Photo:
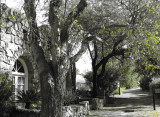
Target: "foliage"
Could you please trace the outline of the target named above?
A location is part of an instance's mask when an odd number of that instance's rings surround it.
[[[109,90],[109,94],[111,94],[115,89],[116,91],[117,85],[117,81],[121,82],[120,83],[120,86],[126,88],[130,88],[137,87],[138,85],[139,77],[137,73],[135,72],[134,72],[136,68],[134,63],[132,59],[132,62],[129,57],[129,59],[118,60],[117,58],[113,58],[106,64],[106,68],[104,77],[103,77],[98,80],[99,82],[99,92],[103,92],[103,90]],[[87,84],[92,84],[92,72],[87,72],[84,76],[85,79],[86,77],[86,81],[90,83]],[[102,91],[100,91],[101,89]]]
[[[77,94],[72,92],[73,91],[66,91],[64,96],[64,100],[63,104],[66,106],[70,105],[70,104],[74,103],[75,100],[76,102]]]
[[[122,55],[123,57],[127,54],[123,47],[126,46],[126,50],[128,51],[130,58],[136,59],[143,58],[144,64],[145,69],[152,69],[159,68],[158,64],[151,63],[149,59],[155,58],[157,57],[156,61],[160,61],[159,52],[160,49],[158,45],[160,41],[158,36],[158,32],[159,32],[157,19],[159,19],[159,7],[158,3],[152,1],[140,0],[123,0],[125,1],[116,0],[112,1],[108,0],[109,1],[101,1],[91,7],[92,9],[89,7],[81,17],[80,22],[83,27],[91,34],[98,36],[101,40],[95,40],[88,46],[92,60],[92,64],[93,70],[96,69],[93,73],[93,81],[97,80],[100,75],[96,73],[100,67],[103,60],[103,67],[108,61],[110,59],[114,56]],[[130,73],[125,73],[129,76],[125,78],[125,82],[122,81],[123,85],[126,85],[127,88],[131,88],[137,85],[136,78],[138,76],[133,76],[130,70]],[[93,82],[93,89],[97,89],[95,82]],[[121,53],[116,55],[115,52],[120,52],[121,49]],[[102,45],[99,41],[103,40]],[[104,71],[102,71],[103,76],[104,78]]]
[[[119,68],[115,68],[117,67],[113,65],[112,67],[111,63],[107,63],[106,69],[104,74],[105,74],[104,76],[99,79],[98,80],[98,87],[99,85],[98,89],[99,95],[103,94],[103,92],[105,89],[108,93],[109,91],[109,94],[113,92],[114,89],[116,89],[116,81],[119,79],[120,73],[118,69]],[[92,84],[93,80],[91,79],[93,79],[91,70],[90,72],[88,72],[84,75],[84,79],[85,77],[88,83],[89,82],[88,84]]]
[[[100,85],[101,87],[103,83],[100,84],[100,82],[103,82],[106,76],[107,71],[105,69],[109,70],[106,66],[106,63],[108,63],[110,59],[115,58],[113,57],[123,58],[127,49],[123,47],[127,38],[127,29],[126,31],[127,25],[121,20],[124,18],[120,17],[123,15],[122,10],[118,9],[121,7],[115,7],[118,6],[118,0],[113,1],[109,0],[108,1],[94,1],[91,4],[85,12],[79,19],[80,23],[84,28],[86,30],[91,34],[96,35],[96,38],[88,44],[88,49],[90,56],[92,60],[92,70],[93,76],[92,74],[93,86],[93,97],[96,97],[98,93],[99,87]],[[110,79],[111,81],[112,83],[112,79]],[[96,4],[92,4],[95,3],[96,2]],[[106,82],[108,82],[107,79]]]
[[[152,80],[151,77],[142,77],[140,80],[140,86],[142,89],[143,90],[149,90],[149,84],[150,84]]]
[[[120,77],[119,78],[120,74],[120,73],[117,68],[116,70],[115,67],[111,68],[112,67],[107,67],[106,71],[105,76],[101,78],[99,82],[101,82],[99,84],[100,88],[102,91],[105,90],[107,91],[109,95],[114,91],[117,87],[116,83],[117,81]]]
[[[121,79],[120,82],[121,87],[125,87],[127,89],[133,88],[138,86],[138,74],[137,73],[133,73],[135,72],[131,69],[128,69],[128,72],[127,70],[124,76],[122,81]]]
[[[146,61],[147,61],[156,66],[158,63],[157,63],[158,61],[156,59],[152,58],[145,60],[144,59],[146,58],[142,58],[136,61],[136,68],[135,72],[137,72],[141,78],[140,79],[140,87],[144,90],[149,90],[149,84],[151,83],[152,79],[155,75],[159,74],[159,69],[155,68],[151,66],[146,65]]]
[[[92,92],[91,91],[81,90],[76,90],[76,93],[78,97],[85,98],[91,98],[92,96]]]
[[[113,94],[119,94],[119,88],[117,87],[113,92]],[[123,94],[123,92],[124,91],[120,90],[120,94]]]
[[[86,79],[86,84],[90,86],[92,88],[93,83],[92,85],[93,77],[92,71],[89,71],[87,72],[82,76]]]
[[[123,6],[127,9],[128,9],[128,15],[130,15],[132,20],[131,24],[130,39],[131,37],[130,44],[130,48],[132,51],[132,55],[134,58],[135,59],[143,59],[143,64],[145,69],[153,69],[158,67],[158,65],[155,65],[152,61],[151,59],[158,61],[159,61],[159,52],[160,48],[159,48],[158,44],[160,40],[159,39],[158,32],[159,28],[159,24],[156,20],[160,18],[159,11],[159,2],[153,1],[138,0],[138,2],[136,2],[133,0],[132,2],[131,0],[132,8],[130,9],[125,5],[129,4],[129,2],[127,3],[123,2]],[[140,7],[139,8],[139,9],[136,8]],[[136,27],[133,26],[137,25],[136,26]],[[136,15],[135,17],[133,16]]]
[[[155,89],[156,88],[160,89],[160,79],[156,79],[152,81],[149,86],[150,88],[151,91],[153,87]]]
[[[33,89],[25,91],[23,90],[18,92],[17,98],[19,102],[25,103],[26,104],[25,107],[27,109],[29,109],[32,103],[35,103],[40,100],[40,95],[37,91],[36,93]]]
[[[8,117],[10,113],[12,110],[12,106],[10,98],[11,98],[12,94],[11,88],[9,88],[10,83],[6,80],[7,78],[6,74],[2,74],[4,75],[0,75],[0,80],[1,78],[0,85],[0,116],[3,117]]]

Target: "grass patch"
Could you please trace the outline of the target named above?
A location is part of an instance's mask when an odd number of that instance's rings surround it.
[[[126,87],[122,87],[123,90],[126,90]]]
[[[140,112],[139,111],[138,116],[142,117],[140,116],[147,117],[160,117],[160,111],[145,111],[144,112]]]
[[[115,94],[119,94],[119,88],[118,88],[114,90],[113,93]],[[123,92],[124,91],[120,90],[120,94],[123,94]]]

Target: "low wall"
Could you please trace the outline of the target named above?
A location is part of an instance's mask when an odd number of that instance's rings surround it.
[[[85,116],[90,114],[90,110],[89,101],[84,101],[80,102],[78,105],[64,106],[63,107],[63,117],[85,117]],[[12,112],[10,117],[40,117],[40,110],[26,109],[14,108]]]
[[[85,116],[90,114],[89,102],[87,101],[83,101],[82,103],[81,101],[79,105],[64,106],[63,109],[63,117],[85,117]]]

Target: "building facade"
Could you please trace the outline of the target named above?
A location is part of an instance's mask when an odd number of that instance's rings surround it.
[[[18,91],[25,90],[25,91],[33,87],[37,80],[34,78],[37,78],[32,60],[32,59],[29,52],[27,52],[23,39],[23,29],[27,27],[24,25],[28,25],[23,21],[22,14],[21,14],[14,10],[9,8],[4,4],[1,3],[1,22],[0,27],[1,25],[0,36],[0,76],[4,74],[8,74],[9,79],[13,81],[12,87],[13,95],[13,99],[17,99],[15,98],[15,94],[16,96]]]
[[[28,24],[26,19],[24,15],[19,12],[12,9],[11,9],[4,4],[1,3],[1,13],[2,11],[0,26],[0,72],[0,76],[4,74],[8,74],[9,78],[13,81],[12,87],[13,95],[13,99],[17,99],[14,97],[17,95],[18,91],[22,91],[23,89],[25,91],[33,88],[39,90],[39,82],[38,74],[36,70],[36,64],[34,64],[33,60],[29,51],[29,47],[26,46],[27,40],[24,39],[24,30],[28,30]],[[43,48],[45,53],[45,57],[49,62],[50,60],[50,55],[48,51],[47,44],[48,44],[47,40],[41,40],[45,42],[41,42],[40,45],[44,47]],[[65,84],[71,84],[69,83],[64,83],[65,87],[73,87]],[[42,26],[38,28],[40,29],[41,32],[41,28],[47,28],[46,26]],[[69,79],[68,81],[71,82]]]

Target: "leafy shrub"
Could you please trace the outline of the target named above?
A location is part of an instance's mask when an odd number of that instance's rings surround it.
[[[81,90],[76,90],[76,93],[78,97],[85,98],[90,98],[92,96],[92,92],[91,91]]]
[[[149,77],[142,77],[140,80],[140,86],[142,89],[143,90],[149,90],[149,84],[151,83],[152,79]]]
[[[25,92],[24,90],[20,91],[19,91],[17,96],[18,100],[19,101],[26,104],[25,107],[27,109],[29,109],[32,103],[36,103],[39,99],[40,101],[40,94],[39,93],[34,91],[35,90],[30,89],[32,90],[29,90]]]
[[[12,110],[12,106],[10,98],[12,95],[11,86],[10,88],[10,84],[9,80],[8,82],[6,78],[7,76],[3,74],[3,75],[0,76],[1,81],[0,82],[0,117],[8,117],[10,113]]]
[[[128,76],[128,79],[121,81],[121,86],[125,87],[126,89],[130,89],[138,86],[138,85],[135,79],[133,78],[129,78]],[[131,75],[131,77],[132,77],[132,76]]]
[[[123,71],[121,75],[122,76],[119,81],[120,82],[120,86],[123,87],[127,88],[125,89],[130,89],[138,86],[138,82],[140,77],[139,77],[138,73],[135,72],[136,68],[133,64],[131,66],[125,67],[125,66],[120,69]]]
[[[104,94],[104,90],[110,94],[116,89],[116,82],[118,79],[120,75],[120,73],[118,69],[110,67],[107,67],[105,72],[104,76],[99,78],[97,82],[98,88],[97,86],[98,96],[102,96]],[[92,76],[92,72],[90,72],[92,71],[88,72],[84,75],[84,79],[85,78],[87,82],[86,83],[90,86],[92,86],[93,77]],[[91,94],[90,93],[92,92],[80,90],[77,92],[81,95],[79,96],[86,97],[91,97]]]
[[[92,88],[92,86],[93,76],[92,71],[87,71],[89,72],[85,72],[87,73],[83,76],[86,80],[86,84],[90,87]]]
[[[74,94],[72,91],[66,91],[64,97],[64,102],[63,102],[65,106],[67,106],[73,103],[75,102],[73,101],[75,101],[77,96],[75,92]]]

